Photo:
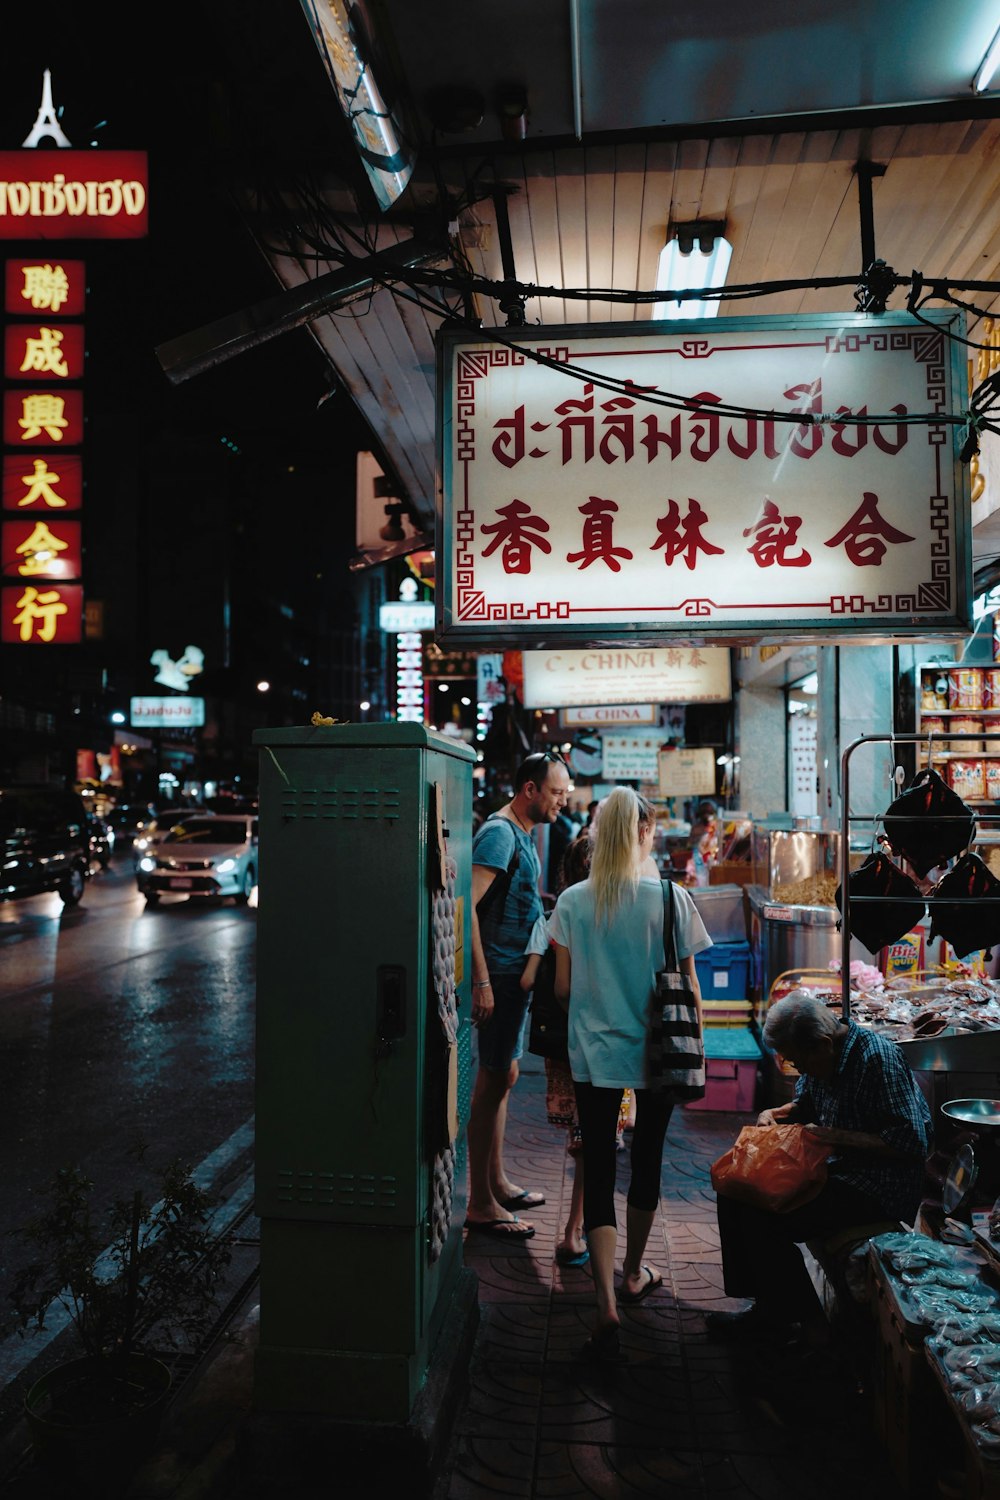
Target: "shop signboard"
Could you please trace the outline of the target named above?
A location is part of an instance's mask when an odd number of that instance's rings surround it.
[[[428,601],[389,601],[380,605],[380,627],[383,632],[395,634],[414,632],[432,629],[434,624],[434,605]]]
[[[658,753],[658,779],[660,792],[664,797],[679,796],[713,796],[716,788],[716,758],[713,749],[699,748],[687,749],[673,748]]]
[[[148,231],[148,153],[130,150],[29,149],[0,151],[0,239],[31,240],[127,239],[144,238]]]
[[[609,704],[562,708],[559,713],[559,722],[562,727],[625,725],[655,725],[658,721],[658,706],[651,703],[633,704]]]
[[[188,729],[202,727],[205,721],[205,699],[200,697],[163,697],[141,696],[131,698],[130,713],[130,724],[137,728],[161,728]]]
[[[39,580],[39,587],[25,579],[15,587],[3,587],[0,591],[0,642],[7,644],[54,645],[79,644],[81,639],[84,601],[82,586],[57,584]]]
[[[524,647],[674,639],[693,644],[762,638],[825,642],[964,634],[971,622],[971,532],[968,469],[959,462],[967,380],[962,313],[929,310],[919,322],[903,311],[494,330],[491,334],[444,329],[438,346],[442,495],[438,521],[437,637],[447,643],[517,641]]]
[[[504,696],[503,658],[501,653],[479,653],[477,661],[477,703],[486,704],[491,707],[496,703],[502,701]]]
[[[528,708],[559,708],[616,703],[666,704],[671,703],[724,702],[731,700],[730,654],[728,648],[650,648],[610,646],[585,650],[537,651],[523,653],[523,703]]]
[[[603,776],[613,782],[627,781],[658,782],[658,752],[663,741],[660,731],[649,733],[633,732],[625,734],[602,733],[603,753]]]

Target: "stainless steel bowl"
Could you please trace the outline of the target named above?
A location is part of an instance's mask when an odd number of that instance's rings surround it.
[[[975,1127],[989,1127],[1000,1128],[1000,1099],[972,1098],[947,1101],[941,1105],[941,1112],[952,1120]]]

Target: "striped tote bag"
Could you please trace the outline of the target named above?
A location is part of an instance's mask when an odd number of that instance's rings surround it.
[[[689,979],[678,970],[674,929],[674,902],[672,881],[663,881],[665,967],[658,973],[651,1002],[647,1040],[647,1087],[655,1091],[671,1091],[677,1100],[683,1102],[702,1098],[705,1093],[705,1068],[704,1047],[694,994]]]

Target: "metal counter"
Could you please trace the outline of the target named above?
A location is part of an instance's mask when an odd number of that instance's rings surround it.
[[[765,1009],[773,981],[786,971],[806,969],[830,972],[831,961],[840,962],[842,955],[842,938],[838,927],[839,913],[833,906],[808,906],[776,902],[764,886],[752,885],[745,887],[749,905],[753,1000],[759,1012]],[[873,963],[872,956],[856,940],[852,943],[851,958]]]

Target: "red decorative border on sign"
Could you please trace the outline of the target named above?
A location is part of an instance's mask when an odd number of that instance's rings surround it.
[[[474,351],[458,350],[455,390],[456,463],[463,467],[465,506],[455,511],[456,585],[456,616],[459,621],[517,622],[562,620],[621,613],[621,606],[575,610],[569,601],[537,601],[531,606],[518,602],[488,602],[484,589],[475,583],[475,510],[467,503],[470,487],[469,465],[475,458],[473,423],[476,404],[476,382],[495,368],[522,365],[526,358],[521,351],[504,346]],[[952,612],[951,532],[948,496],[941,494],[941,455],[949,437],[944,424],[927,427],[927,442],[935,451],[936,492],[929,496],[931,531],[937,534],[931,545],[932,577],[905,594],[854,595],[795,601],[794,608],[820,611],[839,616]],[[942,330],[888,328],[880,330],[848,330],[825,336],[826,351],[831,354],[910,351],[915,361],[925,366],[927,402],[933,411],[945,410],[947,345]],[[703,618],[732,611],[761,615],[791,607],[787,603],[745,602],[722,606],[709,599],[696,598],[669,605],[628,605],[633,615],[680,615]],[[701,338],[684,340],[679,353],[685,358],[707,358],[718,349],[733,352],[731,346],[717,346]],[[537,352],[567,364],[571,355],[567,346],[539,347]],[[647,348],[615,350],[621,356],[646,354]],[[581,350],[573,358],[584,361],[588,354]],[[756,349],[774,348],[775,344],[759,344]]]

